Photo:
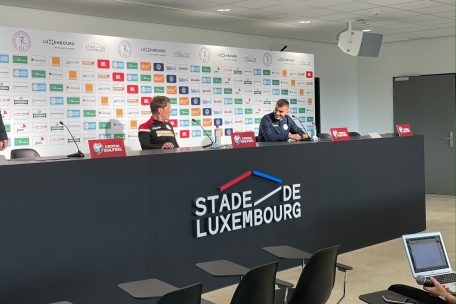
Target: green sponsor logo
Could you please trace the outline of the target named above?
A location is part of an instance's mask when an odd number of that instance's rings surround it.
[[[224,94],[232,94],[232,88],[224,88]]]
[[[111,129],[111,122],[99,122],[99,129]]]
[[[28,58],[27,56],[13,55],[13,63],[18,64],[27,64],[28,62]]]
[[[170,102],[172,105],[176,105],[177,103],[177,98],[170,98]]]
[[[211,73],[211,67],[209,66],[202,66],[202,72],[205,73]]]
[[[259,124],[261,122],[261,118],[255,118],[254,122],[255,120],[255,124]]]
[[[7,133],[11,132],[11,128],[10,124],[5,124],[4,127],[5,125],[5,129]]]
[[[30,144],[29,138],[27,137],[23,137],[21,138],[15,138],[14,141],[14,145],[17,146],[25,146]]]
[[[272,80],[272,85],[280,85],[280,80]]]
[[[271,74],[270,70],[263,70],[263,75],[270,75]]]
[[[243,99],[241,98],[235,98],[234,103],[237,104],[243,104]]]
[[[125,139],[125,134],[114,134],[114,138],[117,139]]]
[[[284,89],[281,90],[281,95],[288,95],[288,90]]]
[[[79,105],[80,103],[80,97],[67,97],[67,104],[70,105]]]
[[[251,108],[246,108],[245,110],[245,114],[253,114],[253,109]]]
[[[154,88],[154,93],[164,93],[165,90],[164,87],[156,86]]]
[[[32,78],[46,78],[46,71],[42,70],[32,70]]]
[[[180,115],[183,115],[188,116],[189,114],[189,109],[180,109],[179,111]]]
[[[300,108],[298,109],[299,113],[306,113],[306,109],[304,108]]]
[[[146,82],[146,81],[149,82],[151,81],[151,75],[143,74],[140,76],[141,81]]]
[[[307,117],[307,122],[314,122],[314,118],[312,117]]]
[[[214,77],[213,79],[213,83],[216,84],[221,84],[222,82],[222,78],[220,77]]]
[[[96,110],[84,110],[83,113],[83,117],[96,117]]]
[[[198,122],[200,124],[201,124],[201,120],[199,119],[195,119],[195,121],[196,121],[195,123],[193,120],[192,122],[192,126],[198,126],[198,125],[196,122]]]
[[[207,130],[206,128],[206,132],[207,136],[212,136],[212,132],[213,134],[212,130]],[[204,136],[204,133],[203,134]]]
[[[297,99],[290,99],[290,104],[297,104]]]
[[[63,84],[50,84],[49,87],[50,87],[50,91],[53,92],[63,92]]]
[[[127,69],[138,69],[138,63],[136,62],[127,62]]]

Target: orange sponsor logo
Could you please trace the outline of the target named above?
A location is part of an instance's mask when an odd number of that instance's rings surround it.
[[[288,76],[287,70],[282,70],[282,77],[287,77],[287,74]]]
[[[155,74],[153,75],[154,79],[154,83],[164,83],[164,79],[165,79],[163,74]]]
[[[296,80],[292,79],[294,80],[291,80],[291,86],[294,87],[296,86]]]
[[[61,58],[59,57],[53,57],[55,56],[51,57],[51,63],[53,67],[60,67],[61,65]]]
[[[191,111],[191,115],[194,116],[201,116],[201,109],[199,108],[192,108]]]
[[[179,100],[179,105],[189,105],[189,98],[187,97],[180,97]]]
[[[100,104],[103,106],[109,106],[109,97],[105,96],[102,96],[100,99]]]
[[[123,118],[124,114],[124,110],[121,108],[117,108],[116,111],[116,118]]]
[[[212,119],[210,118],[204,118],[203,121],[203,126],[210,127],[208,126],[212,126]]]
[[[167,86],[167,94],[177,94],[177,87],[175,86]]]
[[[299,91],[299,95],[302,96],[304,96],[304,89],[300,89]]]
[[[152,62],[140,62],[140,70],[145,71],[151,71],[152,66],[151,63]]]
[[[85,89],[85,93],[93,93],[94,89],[94,85],[91,83],[86,83],[84,87]]]
[[[77,71],[70,71],[72,70],[68,71],[68,74],[69,80],[78,80]]]

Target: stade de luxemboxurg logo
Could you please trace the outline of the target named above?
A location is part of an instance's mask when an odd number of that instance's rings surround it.
[[[284,185],[281,179],[265,173],[255,170],[250,170],[222,185],[217,187],[218,193],[212,195],[196,197],[193,201],[193,227],[195,237],[199,238],[218,235],[224,233],[296,219],[301,217],[301,202],[300,184],[296,184]],[[224,191],[246,179],[251,176],[264,179],[276,185],[274,189],[254,200],[254,190],[250,189],[239,192],[228,193]],[[264,206],[265,201],[271,201],[265,208]]]

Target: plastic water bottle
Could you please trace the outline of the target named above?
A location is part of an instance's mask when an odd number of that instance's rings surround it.
[[[221,138],[219,125],[217,125],[215,131],[215,144],[219,146],[221,145]]]

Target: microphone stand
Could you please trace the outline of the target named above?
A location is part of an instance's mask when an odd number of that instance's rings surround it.
[[[78,145],[74,137],[68,127],[61,121],[60,120],[59,124],[65,127],[70,135],[78,150],[78,151],[72,154],[68,155],[67,156],[67,157],[74,158],[83,158],[84,156],[84,155],[80,150]]]
[[[202,148],[206,148],[213,147],[214,145],[214,143],[210,136],[209,136],[204,128],[198,121],[193,118],[192,121],[193,122],[200,126],[200,127],[203,131],[204,133],[209,139],[211,143],[212,144],[203,145]]]
[[[291,117],[298,120],[304,132],[308,137],[308,139],[304,139],[304,141],[313,141],[312,137],[309,135],[306,129],[300,119],[301,118],[296,117],[298,116],[292,115],[291,116]]]

